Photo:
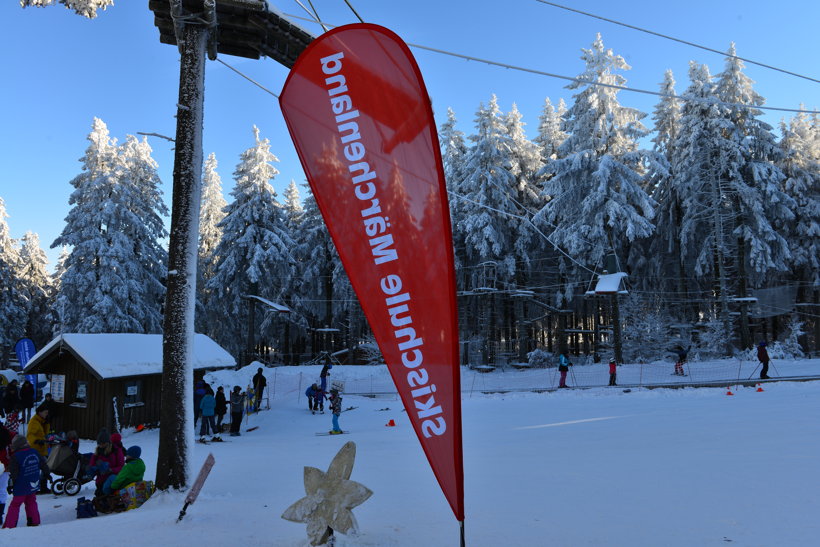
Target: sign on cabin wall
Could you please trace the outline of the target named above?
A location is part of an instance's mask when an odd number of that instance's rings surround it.
[[[61,403],[66,402],[64,401],[65,387],[65,375],[52,374],[50,377],[51,385],[51,393],[54,401]]]

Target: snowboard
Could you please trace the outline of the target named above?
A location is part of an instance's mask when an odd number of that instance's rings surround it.
[[[333,436],[345,434],[349,434],[351,432],[349,431],[342,431],[341,433],[337,433],[333,434],[329,432],[318,432],[317,431],[316,436]]]

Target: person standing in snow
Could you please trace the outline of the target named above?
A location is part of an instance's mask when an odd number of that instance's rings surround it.
[[[616,370],[617,364],[615,358],[610,358],[609,363],[609,386],[616,386]]]
[[[16,435],[11,442],[11,455],[9,459],[9,469],[10,477],[13,482],[13,498],[7,513],[3,528],[16,528],[19,515],[20,505],[25,505],[28,526],[37,526],[41,523],[36,498],[41,475],[48,475],[49,470],[44,457],[34,449],[30,447],[25,437],[21,435]]]
[[[261,403],[263,392],[266,386],[266,379],[263,373],[263,369],[258,367],[256,375],[253,376],[254,400],[254,412],[258,412],[261,405]]]
[[[559,371],[560,375],[559,388],[567,388],[566,379],[569,368],[572,364],[564,353],[559,355]]]
[[[769,379],[768,373],[769,361],[770,361],[767,350],[767,345],[765,341],[761,341],[758,346],[757,351],[757,355],[758,359],[762,365],[760,377],[762,379]]]
[[[48,447],[46,443],[46,438],[50,432],[49,420],[50,414],[49,408],[44,403],[38,406],[35,414],[28,423],[26,431],[26,438],[28,446],[33,448],[45,459],[48,455]],[[40,480],[40,494],[50,493],[48,486],[48,481],[49,473],[45,472]]]
[[[24,382],[20,389],[20,399],[22,407],[22,421],[27,423],[30,419],[32,409],[34,405],[35,390],[33,385],[27,378]]]
[[[194,392],[194,425],[196,430],[196,425],[200,415],[201,415],[201,406],[200,406],[202,399],[205,395],[206,391],[205,388],[206,384],[203,380],[199,380],[195,383]]]
[[[0,467],[2,467],[2,472],[0,472],[0,524],[2,524],[5,507],[8,499],[7,487],[9,478],[9,469],[11,453],[11,442],[17,434],[7,429],[2,425],[0,425]]]
[[[677,360],[675,366],[675,375],[685,376],[684,367],[690,347],[685,350],[682,345],[677,347],[674,351],[677,356]]]
[[[330,400],[330,407],[332,414],[332,423],[333,429],[328,433],[333,434],[341,434],[343,432],[339,425],[338,420],[342,410],[342,398],[339,394],[338,390],[333,387],[330,391],[329,402]]]
[[[222,386],[218,386],[215,398],[215,413],[217,417],[216,426],[218,434],[223,431],[222,427],[222,423],[227,410],[227,400],[225,396],[224,389]]]
[[[324,365],[320,373],[320,387],[322,392],[326,392],[327,386],[327,376],[329,376],[329,371],[332,367],[332,364],[330,356],[326,354],[325,359]]]
[[[245,403],[245,394],[241,392],[241,386],[234,386],[233,391],[231,394],[230,402],[231,408],[231,419],[230,436],[240,436],[240,428],[243,415],[243,411]]]
[[[200,441],[205,442],[205,435],[211,434],[216,436],[216,427],[214,421],[216,402],[213,391],[210,387],[206,387],[206,392],[200,403],[200,407],[202,418],[202,423],[200,431]]]

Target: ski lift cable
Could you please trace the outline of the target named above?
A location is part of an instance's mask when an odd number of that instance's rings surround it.
[[[343,0],[353,13],[359,20],[362,24],[365,22],[352,5],[350,1],[348,0]]]
[[[700,45],[696,43],[674,37],[650,30],[597,15],[545,0],[534,0],[540,3],[593,18],[628,28],[673,41],[742,61],[800,78],[808,80],[816,83],[820,83],[820,79],[814,78],[766,64],[742,57],[728,54],[719,50]]]
[[[321,25],[325,32],[328,30],[320,21],[320,16],[319,18],[318,12],[314,6],[312,0],[308,0],[308,4],[309,4],[312,10],[316,20]]]
[[[407,42],[407,46],[440,54],[477,62],[508,69],[570,81],[591,86],[611,88],[678,100],[684,102],[694,102],[712,105],[720,105],[738,108],[765,110],[810,114],[815,114],[815,110],[798,109],[747,104],[726,102],[708,97],[689,97],[648,90],[592,81],[580,78],[565,76],[540,70],[485,59],[413,43]],[[315,23],[315,21],[293,14],[286,13],[282,15],[296,19]],[[322,22],[323,26],[334,28],[339,25],[334,25]]]
[[[216,60],[255,85],[261,89],[268,93],[277,99],[279,99],[279,95],[270,90],[257,82],[251,78],[234,67],[225,62],[222,59],[218,58]]]
[[[524,216],[511,213],[493,208],[485,204],[480,203],[471,199],[448,190],[448,194],[452,195],[458,198],[469,202],[489,210],[526,221],[531,227],[557,250],[578,266],[594,274],[595,272],[575,259],[559,247],[532,222],[531,218]]]

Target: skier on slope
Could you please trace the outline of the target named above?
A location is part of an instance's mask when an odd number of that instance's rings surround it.
[[[616,371],[617,363],[614,358],[610,358],[609,363],[609,386],[616,386]]]
[[[687,376],[683,371],[683,366],[686,361],[686,356],[689,355],[689,350],[692,349],[692,345],[685,349],[683,349],[683,346],[679,346],[675,349],[675,353],[678,357],[678,359],[675,363],[675,376]]]
[[[339,425],[338,420],[342,410],[342,398],[339,394],[339,390],[333,387],[330,391],[329,402],[330,400],[330,407],[332,414],[332,421],[333,429],[328,433],[333,434],[341,434],[343,432]]]
[[[767,345],[765,341],[761,341],[758,346],[757,351],[757,356],[762,365],[760,377],[762,379],[769,379],[768,372],[769,363],[770,359],[766,347]]]
[[[567,388],[566,382],[566,378],[569,367],[573,365],[566,356],[565,354],[561,353],[559,356],[559,369],[560,375],[559,388]]]

